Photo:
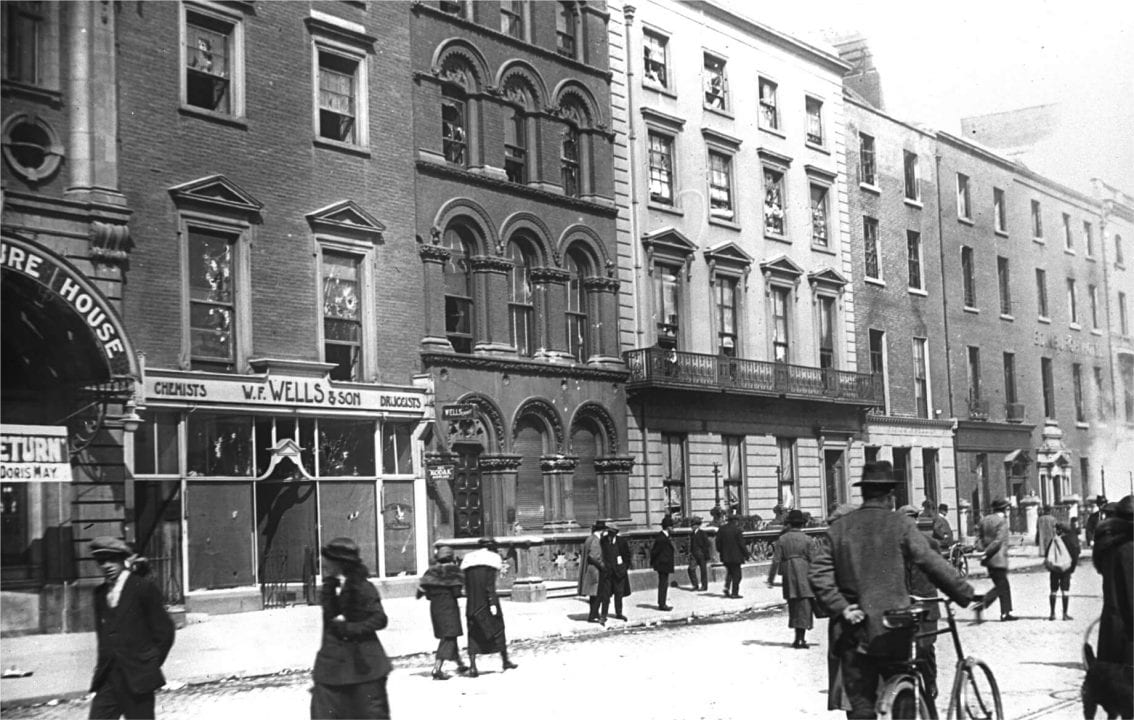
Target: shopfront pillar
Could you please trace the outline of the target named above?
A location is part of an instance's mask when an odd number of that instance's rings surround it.
[[[550,526],[555,529],[569,529],[578,527],[575,517],[573,490],[574,473],[577,463],[577,457],[555,455],[541,457],[541,469],[544,479],[546,511],[545,516],[545,527]]]
[[[513,535],[516,521],[516,497],[517,473],[523,458],[518,455],[486,455],[480,457],[478,462],[481,473],[483,493],[483,502],[486,513],[485,524],[485,533],[494,536],[502,536]]]

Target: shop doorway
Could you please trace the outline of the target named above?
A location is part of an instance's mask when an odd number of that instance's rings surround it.
[[[846,502],[846,487],[845,474],[844,451],[827,449],[824,453],[824,474],[827,509],[829,515],[837,505]]]
[[[458,445],[454,448],[456,452],[456,461],[453,472],[453,507],[454,533],[455,537],[478,537],[482,535],[484,527],[484,520],[481,474],[479,468],[479,458],[481,451],[480,445]]]

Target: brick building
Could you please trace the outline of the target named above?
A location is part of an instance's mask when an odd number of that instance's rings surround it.
[[[847,90],[847,153],[850,225],[854,262],[853,274],[856,302],[856,343],[859,367],[881,375],[884,387],[884,402],[867,416],[863,442],[867,458],[890,460],[901,483],[897,492],[898,503],[919,506],[926,500],[949,504],[954,528],[958,522],[954,457],[954,425],[949,393],[949,370],[945,360],[942,257],[938,221],[937,173],[935,168],[936,140],[934,134],[889,116],[866,97]]]
[[[625,368],[619,356],[614,196],[606,10],[602,3],[421,2],[411,9],[414,185],[417,199],[417,237],[423,285],[424,334],[419,336],[421,361],[435,387],[439,419],[426,444],[429,469],[429,539],[542,533],[575,530],[601,517],[629,518],[626,481],[631,464],[625,429]]]
[[[610,6],[621,22],[611,22],[611,62],[615,77],[614,126],[618,136],[616,170],[619,204],[630,208],[618,226],[623,344],[630,369],[630,445],[640,459],[631,481],[631,512],[636,524],[654,525],[666,514],[682,519],[728,509],[769,522],[794,507],[822,518],[830,505],[849,499],[849,480],[860,466],[863,411],[877,403],[874,379],[858,370],[845,168],[842,75],[848,66],[830,55],[711,3],[652,2]]]
[[[132,246],[131,213],[120,186],[121,169],[116,154],[115,54],[116,14],[111,6],[88,3],[11,2],[3,4],[2,141],[2,302],[2,419],[0,577],[2,632],[79,630],[90,620],[86,586],[75,581],[95,568],[78,565],[90,537],[121,528],[124,479],[124,439],[137,421],[134,411],[140,373],[131,330],[124,324],[122,302]]]
[[[414,444],[426,428],[427,383],[415,384],[418,327],[422,324],[419,295],[422,278],[414,237],[410,147],[409,6],[399,3],[183,3],[118,7],[119,160],[122,190],[133,212],[131,272],[124,303],[127,326],[144,356],[143,425],[135,435],[121,518],[141,548],[153,557],[167,598],[184,595],[187,610],[249,610],[301,596],[318,570],[320,542],[344,534],[357,540],[365,562],[379,578],[415,572],[427,562],[424,473]]]

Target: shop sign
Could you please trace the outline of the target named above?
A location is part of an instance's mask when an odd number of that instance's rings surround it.
[[[1034,346],[1051,350],[1055,352],[1065,352],[1081,356],[1104,357],[1097,343],[1093,341],[1080,339],[1077,335],[1067,334],[1061,336],[1045,333],[1040,330],[1034,330]]]
[[[101,347],[113,374],[128,374],[130,370],[130,358],[114,311],[99,292],[73,268],[54,259],[46,253],[37,251],[34,246],[13,239],[5,238],[0,249],[0,266],[32,279],[58,296],[80,316]]]
[[[432,466],[428,468],[429,476],[431,480],[438,481],[449,481],[453,478],[454,465],[440,465],[438,466]]]
[[[66,426],[14,425],[1,425],[0,430],[0,479],[7,482],[17,481],[43,481],[72,482],[72,476]]]
[[[470,403],[459,403],[455,404],[442,405],[442,419],[447,421],[472,418],[475,414],[476,406]]]
[[[323,378],[318,379],[280,376],[246,378],[196,378],[183,375],[165,376],[149,371],[145,380],[146,401],[171,401],[266,406],[281,406],[355,410],[421,415],[425,411],[424,393],[401,392],[354,386],[346,387],[334,384]]]

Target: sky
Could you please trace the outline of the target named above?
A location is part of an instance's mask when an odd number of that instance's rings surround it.
[[[892,0],[815,0],[773,3],[738,0],[720,0],[723,4],[776,29],[819,44],[823,30],[843,33],[857,30],[868,39],[881,80],[887,112],[895,117],[959,134],[961,117],[1059,102],[1064,123],[1058,142],[1068,150],[1032,167],[1055,179],[1082,190],[1090,177],[1100,177],[1134,195],[1134,3],[1124,0],[953,0],[935,3],[896,2]]]

